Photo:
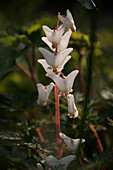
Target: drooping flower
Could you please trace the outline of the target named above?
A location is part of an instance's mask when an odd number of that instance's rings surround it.
[[[68,116],[71,118],[76,118],[78,115],[78,111],[74,102],[74,96],[71,94],[70,93],[67,97],[68,105]]]
[[[67,150],[74,151],[76,151],[78,149],[80,141],[80,139],[73,139],[60,132],[59,135],[64,142],[67,148]],[[81,139],[81,143],[84,143],[85,141],[85,139]]]
[[[51,91],[52,91],[54,83],[49,83],[51,84],[46,87],[44,86],[40,83],[37,84],[38,91],[39,95],[38,93],[38,98],[37,103],[42,106],[45,106],[47,103],[47,101]]]
[[[76,26],[75,26],[73,18],[71,13],[67,8],[66,14],[67,12],[67,16],[65,16],[65,17],[59,14],[58,13],[58,17],[62,22],[65,26],[66,27],[72,30],[72,32],[75,32],[76,30]]]
[[[46,158],[45,157],[45,161],[48,165],[49,166],[54,169],[58,169],[57,168],[60,170],[65,170],[72,161],[76,159],[76,156],[74,155],[69,155],[64,157],[59,160],[54,157],[54,156],[51,155],[49,156]]]
[[[66,49],[68,45],[71,34],[72,33],[70,29],[69,31],[68,31],[64,34],[60,40],[57,45],[57,53],[58,53]],[[52,44],[48,39],[47,37],[42,37],[42,39],[55,53],[56,49],[54,48],[52,48]]]
[[[51,75],[47,76],[50,77],[56,84],[61,92],[67,94],[70,92],[72,92],[72,88],[74,81],[74,80],[77,75],[79,71],[77,70],[72,71],[65,79],[62,79],[60,76],[56,75]]]
[[[63,24],[57,29],[51,30],[49,27],[44,25],[43,28],[44,31],[48,40],[52,43],[52,48],[56,48],[58,43],[60,40],[65,30],[65,28]]]
[[[49,65],[47,63],[45,59],[38,59],[38,62],[42,65],[44,69],[47,73],[47,75],[54,74],[55,74],[53,71],[52,67]],[[67,56],[63,63],[60,67],[57,68],[57,72],[61,72],[64,67],[64,65],[68,62],[71,57],[72,56]]]
[[[52,66],[53,72],[57,72],[57,70],[60,66],[61,67],[64,62],[66,58],[69,54],[70,53],[72,52],[73,48],[69,48],[64,50],[58,54],[56,55],[53,53],[52,53],[49,51],[45,49],[40,47],[39,50],[42,54],[46,60],[48,65]]]

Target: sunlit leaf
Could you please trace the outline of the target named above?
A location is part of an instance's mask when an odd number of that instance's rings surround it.
[[[13,36],[8,36],[6,37],[0,38],[0,42],[4,44],[6,46],[11,46],[16,47],[18,44],[19,43],[17,39]]]

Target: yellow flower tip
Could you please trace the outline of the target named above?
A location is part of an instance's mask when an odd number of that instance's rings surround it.
[[[69,92],[72,92],[74,90],[70,89]]]
[[[46,75],[47,77],[51,75],[49,74],[48,72]]]
[[[46,102],[42,100],[40,100],[40,106],[44,106],[44,105]]]
[[[52,42],[52,48],[54,48],[52,49],[57,48],[57,42]]]
[[[76,32],[76,30],[73,26],[71,27],[70,28],[72,32]]]

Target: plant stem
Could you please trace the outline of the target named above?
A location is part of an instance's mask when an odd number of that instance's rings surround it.
[[[100,140],[97,132],[92,123],[89,123],[88,125],[94,134],[94,135],[96,138],[100,151],[103,152],[103,147]]]
[[[35,47],[33,45],[32,50],[32,59],[33,67],[32,74],[32,78],[34,82],[36,88],[37,90],[37,83],[38,83],[37,79],[37,75],[36,62],[36,58]]]
[[[32,75],[23,68],[19,63],[15,63],[16,67],[20,69],[24,74],[30,78],[32,78]]]
[[[44,143],[44,137],[43,137],[41,132],[40,129],[41,128],[35,128],[36,131],[42,143],[43,141]]]
[[[79,75],[80,89],[82,94],[84,90],[83,87],[83,82],[82,69],[82,64],[81,66],[82,62],[81,64],[82,60],[82,57],[80,53],[79,56]]]
[[[56,122],[56,131],[57,145],[57,152],[58,156],[62,157],[61,141],[59,134],[60,132],[60,119],[59,106],[59,99],[58,92],[58,88],[55,84],[55,108]]]

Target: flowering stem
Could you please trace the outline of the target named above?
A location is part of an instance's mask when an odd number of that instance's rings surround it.
[[[60,132],[60,119],[59,106],[59,99],[58,92],[58,88],[55,84],[55,108],[56,122],[56,131],[57,145],[57,152],[58,156],[62,157],[61,141],[59,134]]]

